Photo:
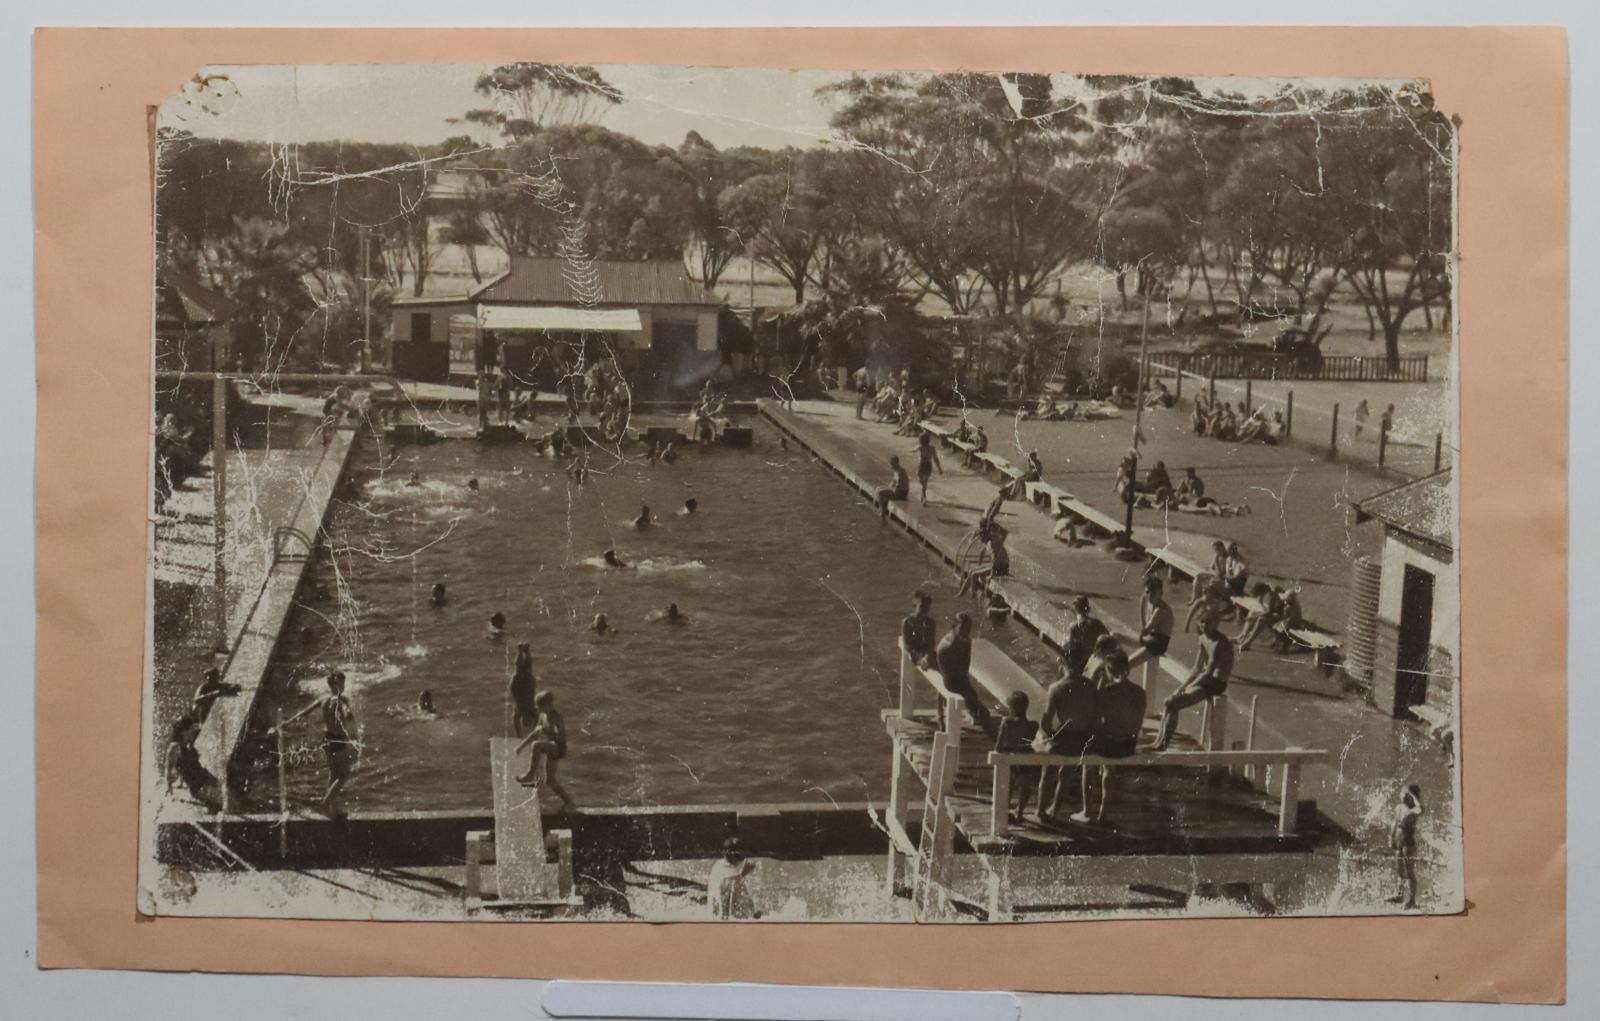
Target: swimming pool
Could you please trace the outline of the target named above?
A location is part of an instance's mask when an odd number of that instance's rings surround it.
[[[561,780],[580,805],[883,800],[891,758],[878,713],[897,698],[897,626],[919,586],[935,593],[941,634],[956,611],[977,606],[953,598],[954,576],[799,449],[782,450],[775,432],[758,425],[753,450],[689,449],[671,466],[595,454],[590,481],[577,486],[556,462],[517,445],[494,447],[456,441],[420,448],[368,444],[351,470],[351,484],[330,514],[330,557],[316,566],[316,594],[294,612],[269,684],[288,713],[326,690],[322,678],[335,666],[347,673],[363,756],[345,799],[349,810],[486,809],[490,802],[488,739],[508,731],[507,691],[518,642],[531,642],[540,688],[552,690],[568,724],[570,749]],[[315,801],[327,781],[313,713],[288,729],[288,785],[292,801]],[[983,622],[978,631],[1040,670],[1052,659],[1028,630]],[[640,533],[629,525],[644,504],[661,517],[658,526]],[[276,798],[276,777],[264,769],[254,786],[262,802]],[[675,601],[689,620],[678,627],[652,618]],[[506,638],[487,637],[487,619],[498,610],[507,617]],[[606,568],[598,555],[614,546],[627,568]],[[436,716],[415,709],[421,690],[432,691]],[[429,599],[434,583],[447,585],[448,602],[436,609]],[[590,629],[598,612],[617,630],[604,638]],[[691,496],[700,506],[692,517],[678,513]]]

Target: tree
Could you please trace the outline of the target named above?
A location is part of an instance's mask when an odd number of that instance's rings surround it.
[[[727,192],[724,199],[729,222],[742,237],[751,257],[774,270],[792,287],[796,304],[804,302],[806,286],[816,259],[830,233],[830,208],[822,189],[825,154],[819,150],[803,151],[791,148],[775,154],[768,170],[750,177]]]
[[[713,289],[731,260],[743,247],[740,236],[729,215],[725,200],[733,188],[758,172],[768,155],[760,150],[738,148],[723,152],[691,130],[675,153],[678,170],[689,189],[688,221],[690,226],[692,271],[706,289]]]
[[[496,102],[496,108],[467,111],[466,118],[469,122],[497,125],[507,138],[514,141],[528,137],[540,128],[581,123],[591,120],[607,107],[621,104],[623,93],[590,66],[526,62],[503,64],[480,76],[475,83],[475,90]]]
[[[1434,301],[1448,301],[1453,232],[1453,125],[1433,107],[1430,96],[1408,88],[1393,94],[1376,86],[1341,97],[1339,121],[1327,130],[1332,136],[1326,154],[1343,245],[1344,276],[1382,330],[1386,359],[1397,364],[1401,329],[1411,313]]]
[[[290,227],[283,222],[256,218],[234,220],[234,230],[211,247],[205,257],[210,278],[238,308],[232,320],[234,347],[270,370],[286,362],[295,339],[315,307],[302,279],[317,266],[314,250],[293,238]]]
[[[932,289],[957,313],[968,312],[979,297],[970,277],[977,276],[998,313],[1022,308],[1039,296],[1062,267],[1088,254],[1096,212],[1080,203],[1088,180],[1076,135],[1087,127],[1078,104],[1057,102],[1047,75],[955,73],[919,78],[896,74],[854,78],[822,91],[842,103],[832,121],[856,153],[853,201],[877,220],[878,230],[901,250]]]

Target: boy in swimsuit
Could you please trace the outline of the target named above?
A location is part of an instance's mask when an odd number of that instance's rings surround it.
[[[1135,754],[1147,704],[1147,693],[1129,678],[1129,660],[1119,649],[1108,656],[1105,663],[1105,679],[1097,690],[1092,736],[1086,748],[1086,753],[1104,758],[1125,758]],[[1082,770],[1080,811],[1071,817],[1073,822],[1089,823],[1090,769],[1086,768]],[[1110,768],[1102,765],[1099,769],[1101,785],[1101,797],[1093,820],[1098,821],[1103,818],[1109,792]]]
[[[1140,646],[1128,660],[1130,667],[1150,658],[1159,661],[1170,645],[1174,621],[1174,612],[1163,596],[1164,584],[1158,576],[1150,575],[1145,578],[1140,604]]]
[[[890,487],[878,489],[876,497],[882,520],[886,522],[888,517],[888,505],[890,501],[905,501],[909,495],[909,477],[905,471],[897,455],[891,455],[890,460],[892,479]]]
[[[945,474],[936,448],[933,443],[931,434],[923,433],[919,440],[917,452],[919,457],[918,476],[921,492],[921,505],[927,505],[927,485],[936,466],[940,474]]]
[[[572,800],[556,778],[557,763],[567,754],[567,733],[563,716],[554,706],[553,693],[547,689],[539,692],[535,699],[538,716],[535,728],[515,749],[518,754],[531,745],[533,750],[529,771],[517,779],[520,784],[536,787],[546,787],[560,798],[564,811],[573,808]]]

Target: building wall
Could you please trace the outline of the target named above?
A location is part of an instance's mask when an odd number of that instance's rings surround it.
[[[432,318],[431,341],[435,343],[448,343],[449,319],[452,315],[475,315],[475,308],[470,302],[417,306],[397,305],[391,306],[391,341],[399,343],[412,343],[412,314],[427,313]]]
[[[1395,675],[1398,659],[1398,638],[1405,569],[1409,565],[1434,575],[1433,611],[1430,632],[1431,646],[1426,704],[1450,712],[1455,699],[1459,653],[1459,576],[1451,555],[1391,528],[1386,530],[1382,556],[1373,683],[1374,700],[1381,711],[1392,711],[1395,693]]]

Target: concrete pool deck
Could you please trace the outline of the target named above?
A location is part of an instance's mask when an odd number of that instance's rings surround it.
[[[1391,483],[1349,465],[1328,466],[1310,451],[1223,443],[1189,434],[1186,412],[1169,410],[1144,417],[1146,465],[1162,457],[1176,476],[1186,464],[1197,464],[1215,494],[1231,503],[1257,491],[1270,494],[1269,506],[1252,515],[1230,518],[1137,511],[1134,523],[1241,542],[1256,577],[1300,581],[1306,616],[1338,631],[1344,627],[1352,557],[1376,547],[1379,535],[1351,524],[1347,502],[1380,491]],[[1255,699],[1260,723],[1294,746],[1330,749],[1332,762],[1305,770],[1300,794],[1358,841],[1385,838],[1389,806],[1403,784],[1413,781],[1434,792],[1455,789],[1444,758],[1417,724],[1390,719],[1344,691],[1338,680],[1312,665],[1309,656],[1279,656],[1264,642],[1239,655],[1228,695],[1233,713],[1242,714]],[[1005,593],[1016,614],[1053,617],[1056,629],[1066,624],[1072,598],[1083,593],[1114,631],[1137,631],[1137,600],[1145,564],[1117,560],[1097,546],[1070,548],[1053,538],[1053,518],[1025,502],[1006,502],[999,518],[1008,530],[1013,572]],[[1035,448],[1046,466],[1045,477],[1120,520],[1120,505],[1111,489],[1117,463],[1128,448],[1132,418],[1093,422],[1022,422],[990,412],[970,413],[991,434],[990,450],[1019,464]],[[895,435],[893,425],[854,417],[854,402],[808,401],[787,409],[762,401],[761,413],[865,492],[888,483],[887,457],[914,458],[915,439]],[[928,506],[912,500],[891,505],[891,512],[913,535],[948,558],[996,493],[996,483],[950,458],[930,482]],[[944,631],[957,609],[978,613],[982,605],[937,592],[934,609]],[[1190,663],[1198,646],[1195,634],[1175,635],[1170,656]],[[1458,825],[1447,798],[1430,823],[1449,829]],[[1187,585],[1178,584],[1168,596],[1180,616],[1188,598]],[[1165,679],[1151,686],[1152,707],[1173,688],[1173,681]],[[1243,734],[1240,721],[1229,732]]]

